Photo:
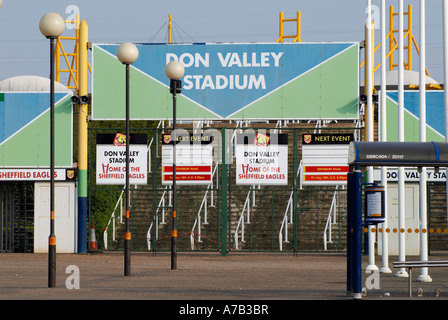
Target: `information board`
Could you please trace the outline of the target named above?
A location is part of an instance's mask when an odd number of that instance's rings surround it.
[[[258,132],[253,134],[236,134],[235,154],[236,160],[236,185],[287,185],[288,181],[288,138],[287,134],[266,134]]]
[[[212,184],[212,170],[213,158],[212,154],[213,148],[212,144],[213,140],[212,136],[205,135],[187,134],[177,134],[175,138],[170,134],[164,134],[162,138],[162,185],[171,185],[173,181],[173,166],[174,144],[176,139],[176,184],[181,185],[185,185],[192,184],[196,185],[201,184]]]
[[[96,183],[99,185],[124,185],[126,176],[126,135],[121,133],[114,134],[97,134],[96,163]],[[131,134],[129,141],[129,180],[130,184],[143,185],[147,184],[147,134]]]
[[[345,185],[347,182],[347,173],[349,168],[348,163],[348,154],[349,144],[353,139],[353,134],[302,134],[302,168],[301,173],[302,181],[302,185]]]

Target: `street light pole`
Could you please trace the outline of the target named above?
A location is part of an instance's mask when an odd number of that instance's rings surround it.
[[[130,141],[129,116],[129,64],[127,63],[125,64],[126,74],[126,129],[126,173],[125,177],[126,191],[126,205],[125,228],[124,248],[125,252],[125,276],[130,276],[130,263],[131,243],[130,218],[130,196],[129,173],[129,145]]]
[[[124,275],[128,277],[131,273],[131,263],[130,259],[131,251],[131,241],[130,218],[130,198],[129,175],[129,147],[130,129],[129,94],[129,74],[130,64],[134,63],[138,57],[138,48],[133,44],[125,41],[117,50],[117,57],[125,66],[125,77],[126,81],[125,90],[125,94],[126,140],[126,172],[125,179],[126,201],[125,229],[124,246]]]
[[[50,38],[50,106],[50,174],[50,224],[49,247],[49,287],[55,287],[56,258],[56,240],[54,222],[54,44],[55,40],[54,38]]]
[[[172,61],[168,63],[165,69],[165,73],[170,80],[170,92],[173,97],[173,130],[171,139],[173,142],[173,180],[172,184],[173,192],[173,206],[172,223],[171,246],[171,269],[177,269],[177,198],[176,175],[176,146],[177,142],[176,125],[177,120],[176,117],[176,107],[177,93],[181,93],[182,84],[180,79],[184,76],[184,66],[180,62],[176,61]]]
[[[48,13],[41,18],[39,25],[40,30],[45,37],[50,40],[50,229],[48,255],[48,287],[56,287],[56,240],[54,220],[55,220],[54,199],[54,173],[55,169],[54,156],[54,47],[55,41],[63,32],[65,28],[65,23],[62,17],[56,13]]]

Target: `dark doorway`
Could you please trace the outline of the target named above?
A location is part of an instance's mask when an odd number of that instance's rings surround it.
[[[33,252],[34,217],[34,182],[2,182],[0,185],[0,252]]]

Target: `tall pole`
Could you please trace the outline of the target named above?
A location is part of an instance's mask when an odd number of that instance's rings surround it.
[[[50,229],[48,255],[48,287],[56,287],[56,241],[54,219],[55,221],[54,198],[54,130],[54,76],[54,54],[55,40],[64,32],[65,26],[65,22],[59,14],[55,13],[48,13],[42,17],[39,23],[39,28],[42,34],[48,39],[50,39]]]
[[[366,72],[366,89],[367,101],[365,113],[366,117],[367,141],[372,142],[374,138],[373,121],[373,101],[372,97],[373,93],[373,62],[374,58],[373,53],[373,38],[374,28],[371,13],[372,9],[371,4],[371,0],[367,0],[367,9],[366,32]],[[369,262],[366,270],[379,270],[375,264],[374,243],[375,234],[369,230],[367,236],[368,238]],[[369,166],[367,169],[367,183],[373,183],[373,167]]]
[[[443,0],[443,45],[444,51],[443,55],[444,67],[444,98],[445,120],[445,142],[448,142],[448,92],[447,88],[448,84],[448,5],[447,0]],[[448,200],[448,178],[446,184],[446,194]],[[446,168],[446,174],[448,174],[448,168]],[[447,212],[447,222],[448,220],[448,210]]]
[[[398,142],[404,142],[404,68],[403,64],[404,58],[403,17],[403,0],[399,0],[399,14],[398,43]],[[405,197],[404,168],[399,166],[398,171],[398,224],[399,258],[400,262],[405,260],[405,207],[404,209],[405,201]],[[396,274],[397,277],[408,277],[408,274],[404,268],[401,268]]]
[[[420,0],[420,41],[419,84],[419,116],[420,120],[419,124],[420,134],[420,142],[426,142],[426,64],[426,58],[425,11],[425,0]],[[428,260],[427,227],[427,184],[426,167],[422,167],[420,175],[420,188],[419,190],[420,194],[419,198],[420,212],[420,256],[422,261]],[[428,274],[428,268],[421,268],[420,271],[421,272],[417,280],[424,282],[431,282],[431,278]]]
[[[129,64],[127,63],[125,64],[126,74],[126,98],[125,96],[126,104],[126,172],[125,177],[126,199],[126,204],[125,227],[125,238],[124,242],[125,254],[125,270],[124,272],[125,276],[129,276],[131,272],[130,268],[131,260],[130,262],[131,246],[131,242],[130,219],[130,198],[129,175],[129,146],[130,142],[129,115]]]
[[[80,103],[78,111],[78,253],[85,253],[87,250],[87,189],[88,157],[88,104]],[[86,22],[83,19],[80,23],[79,52],[79,87],[78,96],[81,97],[88,94],[88,27]]]
[[[171,269],[177,269],[177,199],[176,176],[176,150],[177,140],[176,125],[177,121],[176,116],[176,107],[177,93],[181,93],[182,83],[180,79],[183,77],[185,70],[183,64],[177,61],[172,61],[167,64],[165,68],[165,72],[167,76],[170,80],[170,92],[173,98],[173,130],[171,134],[171,139],[173,142],[173,154],[172,158],[173,162],[173,180],[172,184],[173,192],[172,222],[171,245]]]
[[[125,162],[126,160],[125,185],[126,201],[125,225],[124,248],[124,275],[128,277],[131,273],[130,266],[131,242],[130,219],[130,205],[129,170],[129,154],[130,142],[129,123],[130,119],[129,110],[129,73],[130,65],[136,61],[138,57],[138,49],[133,43],[126,42],[121,44],[117,50],[117,57],[125,66],[125,110],[126,132],[125,142],[126,141],[125,149],[126,155]]]
[[[348,244],[347,253],[347,294],[352,294],[354,299],[362,299],[362,274],[361,270],[362,262],[361,254],[362,230],[362,173],[358,166],[354,168],[351,168],[347,174],[347,212],[348,216],[347,231]]]
[[[50,224],[49,247],[48,284],[49,287],[56,287],[56,240],[54,218],[55,220],[54,203],[54,156],[54,52],[55,38],[51,36],[50,41]]]
[[[227,237],[228,229],[227,231],[228,223],[228,216],[227,218],[228,210],[228,205],[227,207],[228,199],[228,185],[227,181],[228,173],[227,150],[227,131],[226,127],[222,128],[221,151],[221,186],[221,224],[222,228],[221,235],[221,256],[227,256]]]
[[[171,246],[171,269],[177,269],[177,199],[176,176],[176,146],[177,142],[176,127],[176,121],[177,123],[176,114],[176,105],[178,84],[178,80],[171,80],[171,88],[173,99],[173,131],[172,135],[173,145],[173,185],[172,183],[173,191],[173,204],[172,223]]]
[[[387,115],[386,102],[387,104],[386,89],[387,82],[386,73],[386,0],[382,0],[381,15],[381,82],[380,105],[380,137],[382,142],[387,142]],[[388,227],[387,216],[387,210],[385,214],[385,220],[382,225],[383,229],[382,236],[382,266],[379,272],[386,273],[391,273],[391,269],[389,268],[388,253],[388,232],[386,231]],[[387,167],[383,166],[381,168],[381,183],[385,190],[384,196],[385,198],[385,203],[387,203]],[[385,205],[385,211],[388,208]]]

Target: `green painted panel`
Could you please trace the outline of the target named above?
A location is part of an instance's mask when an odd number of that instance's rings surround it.
[[[387,141],[398,141],[398,104],[394,101],[388,97],[386,105],[387,119]],[[419,135],[419,119],[414,116],[408,111],[404,109],[404,141],[409,142],[417,142],[420,140]],[[443,137],[435,130],[428,126],[427,125],[426,134],[427,141],[444,141],[444,137]]]
[[[235,114],[230,118],[259,119],[261,113],[267,118],[298,119],[358,119],[358,66],[352,62],[357,61],[358,51],[356,45],[330,59],[277,90]]]
[[[93,96],[93,119],[97,120],[101,119],[106,120],[125,119],[125,66],[110,54],[94,46],[95,52],[93,86],[92,92]],[[173,105],[172,96],[169,91],[169,81],[167,78],[167,84],[163,84],[136,69],[131,66],[130,71],[130,116],[132,120],[141,120],[148,119],[148,113],[155,119],[172,119],[173,113]],[[217,118],[212,113],[181,95],[178,95],[176,113],[178,118],[191,119],[206,119],[210,117]],[[122,101],[122,103],[117,103],[117,101]],[[151,112],[147,111],[151,108]]]
[[[0,167],[49,167],[50,163],[50,112],[49,109],[19,131],[9,139],[0,145]],[[60,167],[73,167],[73,120],[72,105],[70,100],[71,96],[70,94],[55,104],[55,166]]]

